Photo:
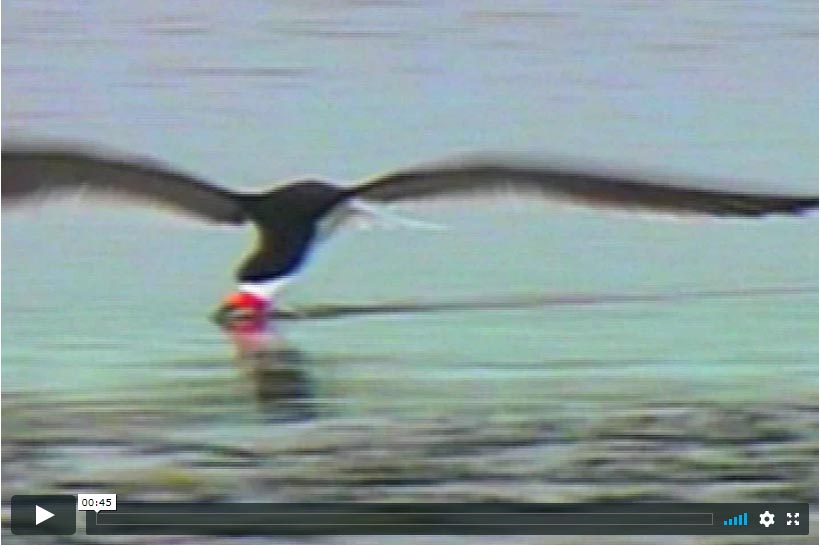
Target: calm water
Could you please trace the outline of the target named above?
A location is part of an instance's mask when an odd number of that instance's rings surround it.
[[[132,498],[220,498],[244,500],[588,500],[601,498],[695,500],[817,500],[818,300],[818,217],[753,221],[662,221],[517,202],[417,207],[411,214],[449,225],[445,232],[347,229],[324,246],[282,303],[295,307],[355,303],[548,298],[545,306],[288,322],[279,327],[293,350],[264,377],[250,376],[233,360],[230,344],[205,316],[231,286],[231,269],[248,243],[249,233],[215,230],[150,211],[56,207],[3,215],[3,497],[26,490],[112,489]],[[3,137],[76,139],[154,156],[233,187],[259,187],[306,174],[349,180],[463,151],[508,151],[567,156],[662,172],[730,178],[740,187],[815,193],[818,179],[818,15],[816,2],[328,2],[47,2],[5,0],[3,7]],[[588,303],[564,304],[567,295],[583,295]]]

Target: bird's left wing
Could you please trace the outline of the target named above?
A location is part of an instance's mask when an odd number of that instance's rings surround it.
[[[388,202],[448,197],[460,197],[506,191],[556,200],[562,200],[597,207],[636,209],[673,214],[699,214],[717,216],[759,216],[776,213],[797,214],[803,211],[818,208],[818,197],[746,192],[718,189],[706,184],[693,185],[660,178],[645,177],[511,161],[464,160],[460,162],[398,172],[378,177],[350,190],[351,194],[363,199]]]
[[[169,207],[176,211],[217,223],[242,224],[248,217],[243,209],[241,195],[214,185],[191,175],[184,174],[153,161],[136,158],[126,158],[71,146],[29,146],[4,143],[2,151],[2,196],[4,205],[13,205],[26,201],[78,194],[92,198],[117,198]]]

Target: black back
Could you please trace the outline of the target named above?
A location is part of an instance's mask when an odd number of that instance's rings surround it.
[[[245,211],[258,228],[259,240],[257,248],[246,258],[237,272],[237,280],[250,282],[274,279],[294,272],[302,265],[316,236],[318,221],[349,195],[346,190],[327,183],[316,181],[301,181],[279,188],[264,194],[242,196]]]

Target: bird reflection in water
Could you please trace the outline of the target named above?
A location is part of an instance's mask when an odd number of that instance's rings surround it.
[[[308,419],[315,416],[314,400],[310,380],[305,370],[309,360],[305,353],[291,346],[277,331],[274,324],[265,313],[226,313],[222,308],[212,317],[222,330],[231,338],[236,350],[235,360],[251,381],[255,398],[261,411],[269,418],[277,420],[295,420]]]

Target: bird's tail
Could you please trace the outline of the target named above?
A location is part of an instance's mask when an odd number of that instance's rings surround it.
[[[359,198],[353,198],[346,203],[352,211],[365,215],[370,218],[383,222],[390,227],[406,227],[414,229],[439,230],[447,229],[447,227],[441,224],[407,217],[390,210],[383,206],[371,204]]]

